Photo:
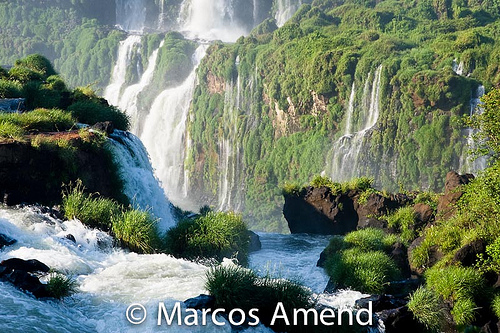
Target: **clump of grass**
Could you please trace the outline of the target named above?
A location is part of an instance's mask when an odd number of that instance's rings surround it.
[[[462,326],[471,324],[475,318],[478,309],[475,300],[484,295],[486,285],[484,279],[478,270],[468,267],[461,267],[449,266],[444,268],[433,267],[426,272],[426,281],[428,288],[431,288],[446,301],[453,305],[451,313],[456,324]]]
[[[205,288],[216,298],[216,306],[220,308],[224,308],[228,311],[235,308],[241,309],[247,312],[254,307],[260,310],[257,313],[262,323],[269,326],[275,309],[278,302],[282,302],[285,310],[289,318],[293,318],[293,309],[309,309],[313,307],[315,303],[313,299],[311,290],[295,282],[284,279],[277,279],[269,277],[259,277],[251,270],[234,265],[221,265],[211,268],[207,273]],[[277,322],[272,328],[277,331],[296,331],[302,329],[299,327],[287,327]]]
[[[113,217],[120,215],[121,211],[121,207],[118,203],[111,199],[100,197],[95,194],[89,194],[85,193],[85,189],[81,181],[79,179],[75,185],[71,184],[63,191],[63,201],[62,206],[66,218],[71,219],[76,218],[86,225],[96,228],[99,228],[106,231],[110,230]]]
[[[61,299],[75,293],[77,289],[77,285],[75,280],[62,274],[58,273],[52,273],[49,278],[46,287],[48,292],[50,296],[59,299]]]
[[[432,192],[428,191],[424,191],[426,192],[419,192],[416,196],[414,200],[415,204],[419,203],[423,203],[428,205],[434,210],[436,210],[438,204],[439,194]]]
[[[53,109],[37,109],[33,111],[21,113],[8,113],[0,114],[0,123],[5,122],[17,125],[27,132],[48,132],[65,131],[70,129],[74,126],[75,122],[70,113],[61,110]]]
[[[68,107],[68,111],[70,111],[72,116],[76,118],[80,122],[92,125],[98,122],[108,121],[112,121],[116,128],[122,130],[128,130],[130,123],[129,117],[114,106],[107,105],[105,101],[95,100],[82,100],[74,103]]]
[[[382,229],[372,228],[366,228],[360,230],[354,231],[350,233],[345,236],[344,241],[351,247],[356,247],[366,251],[373,250],[388,250],[398,239],[393,236],[389,237]]]
[[[445,321],[445,316],[446,312],[444,303],[433,290],[424,287],[420,287],[411,295],[407,306],[418,321],[425,325],[427,329],[433,332],[438,332]]]
[[[373,177],[357,177],[359,178],[354,178],[347,182],[342,183],[342,192],[347,192],[352,190],[354,191],[363,192],[368,190],[373,187],[374,179]]]
[[[0,138],[5,139],[12,139],[17,141],[21,141],[24,139],[25,131],[20,126],[10,122],[3,120],[4,121],[0,121]]]
[[[359,248],[352,248],[334,254],[327,259],[325,266],[330,277],[342,287],[348,287],[362,292],[379,294],[383,293],[389,282],[399,279],[401,274],[395,263],[387,254],[382,251],[366,251]]]
[[[497,318],[500,318],[500,295],[496,295],[493,299],[491,305],[491,309],[492,307],[493,312]]]
[[[203,258],[214,258],[221,261],[224,257],[236,257],[240,262],[244,263],[247,261],[250,238],[248,230],[242,219],[241,215],[230,212],[217,212],[209,211],[205,215],[201,215],[193,219],[186,219],[181,221],[167,232],[165,242],[166,252],[176,256],[190,259]]]
[[[403,243],[407,246],[417,237],[418,233],[415,229],[416,218],[414,210],[412,206],[405,206],[407,207],[402,207],[386,217],[388,224],[389,228],[395,228],[400,234],[400,238]]]
[[[282,194],[284,195],[293,196],[297,196],[300,192],[302,188],[298,183],[285,183],[283,187],[282,188]]]
[[[125,211],[118,215],[111,215],[112,225],[112,230],[116,238],[117,238],[127,247],[131,250],[140,253],[154,253],[160,242],[157,232],[157,220],[149,212],[134,209]]]

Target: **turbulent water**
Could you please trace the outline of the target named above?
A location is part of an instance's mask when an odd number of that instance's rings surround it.
[[[74,278],[78,285],[77,293],[63,301],[38,300],[6,283],[0,281],[0,317],[0,332],[54,332],[154,332],[166,330],[170,332],[231,332],[230,326],[217,327],[209,322],[207,326],[185,327],[156,325],[158,303],[162,301],[170,312],[176,302],[205,293],[204,284],[207,267],[202,265],[161,254],[141,255],[113,248],[111,237],[105,233],[87,228],[77,220],[62,221],[38,212],[34,208],[14,209],[0,208],[0,232],[16,239],[17,243],[0,251],[0,261],[8,258],[37,259],[54,269]],[[327,282],[325,274],[315,266],[321,250],[329,240],[323,236],[260,234],[263,246],[262,250],[252,254],[250,258],[251,267],[262,273],[273,272],[282,276],[301,280],[319,294]],[[338,308],[353,306],[355,300],[363,296],[360,292],[344,291],[333,295],[318,294],[320,302]],[[126,310],[131,303],[139,303],[145,306],[149,315],[143,324],[136,326],[129,324],[125,316]],[[248,332],[273,332],[262,326],[245,330]],[[69,234],[74,235],[75,243],[64,237]]]
[[[365,80],[361,101],[356,101],[356,95],[355,84],[352,85],[347,112],[344,133],[334,144],[332,150],[332,165],[328,173],[331,178],[336,181],[345,181],[360,175],[359,173],[361,161],[363,156],[360,156],[364,146],[366,137],[377,123],[380,113],[380,92],[381,86],[382,66],[379,66],[374,73],[370,72]],[[355,124],[354,119],[359,119]],[[357,130],[353,133],[354,127]]]

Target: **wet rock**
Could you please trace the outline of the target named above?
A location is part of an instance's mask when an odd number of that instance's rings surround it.
[[[336,234],[342,235],[354,230],[357,228],[358,216],[354,208],[354,204],[352,198],[345,194],[336,195],[327,187],[307,187],[301,191],[298,195],[285,195],[285,202],[283,210],[284,216],[288,223],[291,233],[305,233],[331,235]]]
[[[384,323],[386,333],[399,333],[403,332],[408,333],[420,333],[426,331],[425,327],[416,320],[413,315],[406,306],[403,306],[398,308],[386,310],[381,311],[376,313],[377,317]]]
[[[202,294],[199,295],[199,296],[185,300],[184,303],[188,309],[189,308],[190,308],[199,310],[212,308],[212,310],[215,306],[215,297],[210,295]]]
[[[12,245],[17,242],[16,240],[4,234],[1,234],[0,232],[0,249],[4,248],[3,247]]]
[[[475,177],[471,174],[459,175],[456,171],[451,171],[446,175],[445,188],[445,193],[439,199],[437,210],[437,215],[443,218],[447,218],[454,214],[454,206],[458,201],[463,194],[463,191],[460,191],[459,186],[467,184]]]
[[[49,272],[50,268],[46,265],[39,261],[35,259],[25,260],[17,258],[11,258],[1,262],[0,265],[8,269],[13,270],[20,270],[28,272]]]
[[[373,312],[379,312],[385,310],[398,308],[404,306],[407,302],[403,299],[395,297],[391,295],[373,295],[368,297],[362,298],[355,302],[356,307],[361,308],[368,308],[371,301],[372,305]]]
[[[74,236],[72,234],[68,234],[64,236],[64,239],[66,239],[76,244],[76,240]]]
[[[457,251],[454,256],[454,261],[462,263],[462,265],[466,267],[473,266],[477,261],[478,255],[486,252],[486,248],[487,242],[481,239],[478,239],[464,246]]]
[[[108,135],[112,134],[114,131],[114,126],[113,122],[109,121],[104,121],[106,122],[99,122],[93,125],[92,128],[93,129],[106,133]]]
[[[40,282],[38,278],[25,271],[21,270],[14,269],[9,273],[4,274],[2,278],[7,281],[11,283],[18,288],[22,290],[27,291],[33,294],[36,298],[48,297],[50,296],[47,290],[45,285]]]
[[[488,322],[481,328],[480,332],[485,333],[499,333],[500,331],[500,322],[495,320],[492,320]]]
[[[409,277],[411,272],[410,267],[408,260],[408,252],[405,246],[401,243],[397,242],[392,247],[391,251],[390,256],[394,261],[396,265],[397,265],[404,277]]]
[[[249,231],[250,240],[249,251],[250,252],[252,252],[260,250],[262,247],[259,236],[254,232],[253,231]]]
[[[337,289],[337,285],[332,278],[330,278],[327,284],[327,285],[324,290],[324,293],[334,293]]]

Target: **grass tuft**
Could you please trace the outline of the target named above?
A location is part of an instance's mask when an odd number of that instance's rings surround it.
[[[137,210],[126,210],[119,215],[115,215],[111,217],[112,223],[112,230],[115,236],[127,247],[131,250],[140,253],[154,253],[156,248],[160,245],[159,237],[157,233],[157,220],[149,212]]]
[[[438,332],[445,321],[445,314],[446,312],[444,303],[434,291],[420,286],[410,297],[410,299],[407,305],[409,309],[413,314],[417,320],[426,326],[426,328],[433,332]]]
[[[62,274],[58,273],[52,273],[50,276],[46,286],[47,290],[51,297],[59,299],[69,296],[74,293],[75,293],[77,289],[77,285],[75,280]]]

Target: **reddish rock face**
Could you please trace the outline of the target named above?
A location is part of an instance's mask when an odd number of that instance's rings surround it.
[[[453,215],[455,210],[454,206],[458,201],[463,194],[463,191],[460,191],[459,186],[467,184],[475,177],[471,174],[460,175],[454,171],[450,171],[446,176],[445,187],[445,191],[444,195],[440,197],[437,209],[437,216],[441,218],[448,218]]]

